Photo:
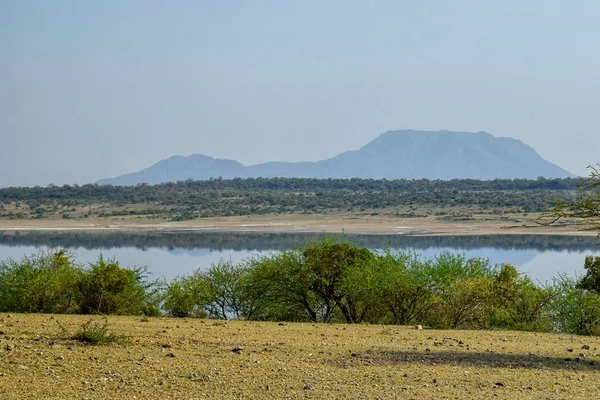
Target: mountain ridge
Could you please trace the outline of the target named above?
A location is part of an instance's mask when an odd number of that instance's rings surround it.
[[[272,178],[276,177],[319,178],[410,179],[439,179],[443,180],[467,178],[484,180],[521,178],[525,179],[575,177],[571,173],[544,159],[530,146],[517,139],[506,137],[497,137],[483,131],[474,133],[470,132],[400,130],[385,132],[360,148],[342,153],[330,158],[314,162],[290,162],[274,161],[248,166],[234,160],[215,158],[200,154],[193,154],[187,157],[176,155],[160,161],[140,171],[126,174],[113,178],[99,180],[97,184],[134,185],[140,183],[155,184],[189,179],[200,180],[221,177],[226,179],[239,178]]]

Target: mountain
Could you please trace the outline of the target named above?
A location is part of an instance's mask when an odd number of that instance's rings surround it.
[[[97,184],[134,185],[140,183],[154,184],[188,179],[201,180],[220,177],[227,179],[233,178],[276,177],[332,178],[415,179],[425,178],[445,180],[467,178],[484,180],[521,178],[534,179],[540,177],[553,178],[574,177],[571,173],[545,160],[531,147],[516,139],[505,137],[496,137],[486,132],[414,131],[387,131],[358,150],[346,152],[332,158],[316,162],[270,162],[246,167],[237,161],[222,159],[196,154],[187,157],[173,156],[138,172],[98,181]]]
[[[130,173],[114,178],[101,180],[96,183],[101,184],[109,184],[125,186],[134,185],[141,183],[156,184],[166,182],[172,182],[189,179],[200,180],[207,180],[213,177],[223,176],[229,178],[238,177],[245,174],[246,167],[237,161],[216,159],[208,156],[198,154],[194,154],[187,157],[179,156],[172,156],[138,172]]]

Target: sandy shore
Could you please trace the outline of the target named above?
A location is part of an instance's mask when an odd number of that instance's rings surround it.
[[[154,220],[128,219],[89,219],[67,220],[0,220],[0,231],[34,230],[63,231],[98,231],[102,230],[141,231],[179,230],[235,232],[292,233],[335,233],[388,235],[392,234],[405,235],[489,235],[512,234],[565,235],[595,236],[597,232],[584,230],[582,225],[543,226],[536,223],[534,219],[510,220],[486,220],[480,219],[464,221],[444,221],[433,218],[412,218],[408,219],[385,217],[350,217],[326,216],[279,215],[272,216],[230,217],[201,219],[179,222],[170,222]]]

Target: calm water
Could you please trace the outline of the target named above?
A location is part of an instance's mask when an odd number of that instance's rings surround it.
[[[133,233],[111,232],[0,232],[0,261],[9,258],[18,259],[50,246],[71,249],[76,255],[77,261],[84,263],[95,261],[101,253],[107,258],[115,258],[123,266],[147,266],[153,277],[164,277],[168,280],[175,276],[188,274],[199,268],[205,269],[222,259],[238,262],[250,257],[298,247],[317,239],[317,235],[303,234],[267,234],[200,232],[153,232]],[[591,237],[508,235],[465,237],[429,237],[355,235],[347,237],[358,244],[373,249],[391,249],[415,251],[423,257],[433,257],[445,250],[463,253],[468,257],[486,257],[493,263],[510,263],[536,280],[544,282],[562,272],[572,275],[583,272],[583,258],[588,254],[600,256],[600,247],[597,240]]]

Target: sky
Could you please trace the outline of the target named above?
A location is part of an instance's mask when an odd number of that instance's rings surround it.
[[[479,131],[517,138],[535,148],[541,156],[578,175],[588,175],[587,165],[600,162],[600,50],[600,2],[596,0],[470,0],[356,1],[348,0],[158,1],[0,0],[0,187],[84,183],[136,171],[173,155],[201,154],[237,160],[247,165],[270,161],[315,161],[360,148],[385,131],[404,129]]]

